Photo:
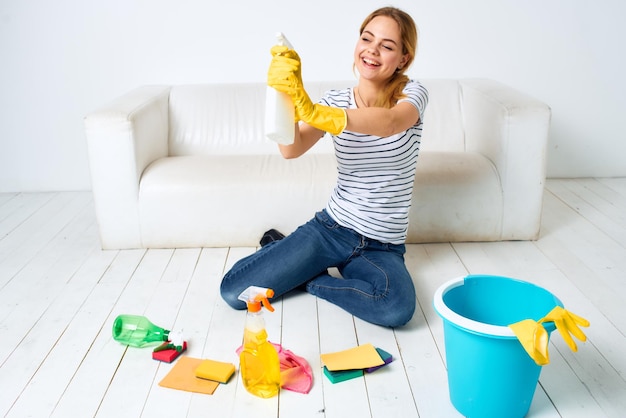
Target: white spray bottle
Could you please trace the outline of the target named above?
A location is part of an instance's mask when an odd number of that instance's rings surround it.
[[[267,138],[280,144],[288,145],[293,143],[294,139],[295,112],[293,103],[289,95],[268,86],[266,93],[265,120],[265,134]],[[279,45],[294,49],[282,32],[277,32],[276,37]]]

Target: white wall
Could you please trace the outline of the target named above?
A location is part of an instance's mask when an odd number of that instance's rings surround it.
[[[305,2],[287,1],[232,0],[224,2],[200,0],[111,0],[96,2],[80,0],[0,0],[0,191],[87,190],[90,186],[82,117],[91,110],[140,84],[264,81],[274,32],[284,31],[302,56],[304,80],[344,79],[352,77],[352,54],[361,21],[371,10],[388,3],[370,0],[351,1],[323,0]],[[626,7],[620,0],[473,0],[397,0],[394,4],[412,13],[421,31],[420,51],[411,73],[415,78],[486,77],[505,82],[548,103],[554,109],[549,149],[549,176],[626,176],[626,129],[623,122],[626,111],[626,92],[624,54],[625,27],[621,23]]]

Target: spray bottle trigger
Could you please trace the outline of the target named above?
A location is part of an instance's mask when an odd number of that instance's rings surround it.
[[[259,299],[263,306],[271,312],[274,312],[275,310],[271,304],[270,303],[267,297],[260,297]]]
[[[271,289],[266,289],[264,293],[261,293],[257,294],[254,300],[257,302],[261,302],[263,306],[271,312],[272,312],[276,311],[270,303],[268,299],[273,297],[275,292]]]
[[[261,310],[261,306],[265,307],[271,312],[275,311],[267,299],[274,297],[274,290],[256,286],[250,286],[243,291],[237,298],[247,304],[248,311],[253,312],[257,312]]]

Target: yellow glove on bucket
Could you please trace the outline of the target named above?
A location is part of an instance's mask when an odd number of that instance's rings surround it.
[[[548,334],[544,327],[539,323],[531,319],[527,319],[510,325],[509,326],[515,334],[525,350],[536,363],[538,365],[542,366],[549,363],[548,342]]]
[[[301,62],[299,56],[295,51],[283,46],[274,46],[271,51],[273,57],[268,72],[267,85],[279,91],[286,93],[292,98],[295,108],[295,113],[301,120],[318,129],[337,135],[345,129],[347,122],[347,116],[345,110],[340,108],[331,107],[313,103],[304,89],[301,74]]]
[[[560,333],[572,351],[577,352],[577,347],[573,339],[571,338],[570,333],[580,340],[584,342],[587,338],[578,325],[586,327],[590,325],[589,321],[564,309],[558,305],[543,318],[538,321],[528,319],[509,325],[512,330],[528,354],[538,365],[542,366],[549,363],[548,346],[548,333],[541,324],[545,322],[554,322]]]
[[[554,322],[558,330],[572,351],[577,352],[577,347],[574,341],[569,334],[571,334],[581,341],[586,341],[586,336],[578,326],[579,325],[586,327],[590,325],[589,321],[573,313],[568,311],[561,307],[557,306],[538,322],[548,322],[550,321]]]

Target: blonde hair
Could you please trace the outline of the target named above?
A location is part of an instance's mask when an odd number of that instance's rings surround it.
[[[395,7],[383,7],[372,12],[363,22],[360,28],[359,34],[362,34],[366,26],[375,18],[379,16],[384,16],[392,18],[399,25],[402,50],[403,55],[408,55],[407,61],[403,67],[397,70],[389,80],[382,93],[378,97],[374,106],[386,108],[391,108],[402,98],[406,97],[403,90],[410,78],[403,73],[411,66],[416,54],[418,39],[417,27],[409,14]]]

